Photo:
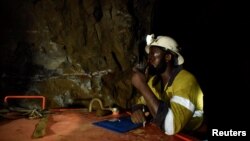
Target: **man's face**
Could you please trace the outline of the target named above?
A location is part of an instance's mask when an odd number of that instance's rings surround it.
[[[167,64],[165,60],[165,55],[166,55],[164,51],[159,48],[160,47],[151,46],[150,49],[148,59],[150,66],[150,70],[157,74],[161,74],[162,73],[166,70],[167,66]]]

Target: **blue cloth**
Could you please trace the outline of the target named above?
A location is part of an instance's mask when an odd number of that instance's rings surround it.
[[[134,124],[131,120],[130,116],[124,116],[126,117],[121,117],[116,119],[106,120],[95,122],[93,124],[107,129],[122,133],[127,132],[131,130],[135,129],[142,126],[142,124]]]

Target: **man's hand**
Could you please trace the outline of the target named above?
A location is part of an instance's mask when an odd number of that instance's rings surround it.
[[[145,74],[141,72],[136,68],[133,68],[132,80],[131,78],[132,82],[132,83],[137,89],[141,90],[140,89],[142,85],[147,85]]]
[[[131,116],[131,118],[132,122],[138,124],[138,123],[142,123],[146,121],[146,118],[144,113],[141,109],[137,109],[139,110],[134,111]]]

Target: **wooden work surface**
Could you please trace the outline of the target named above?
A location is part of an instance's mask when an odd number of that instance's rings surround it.
[[[141,127],[130,131],[125,133],[121,133],[106,129],[92,124],[93,122],[100,121],[105,119],[109,119],[116,118],[112,115],[103,117],[97,117],[94,112],[90,113],[85,111],[77,110],[62,110],[60,111],[55,111],[50,114],[48,120],[46,127],[46,133],[44,137],[33,139],[32,135],[35,129],[36,124],[39,122],[39,119],[34,120],[24,119],[25,118],[18,119],[5,123],[1,121],[0,131],[1,141],[27,141],[31,140],[38,141],[182,141],[195,140],[197,139],[182,135],[173,136],[169,136],[165,134],[158,128],[153,124],[146,124],[146,127]]]

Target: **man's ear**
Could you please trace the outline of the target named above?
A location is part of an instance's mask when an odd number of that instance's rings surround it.
[[[166,54],[165,57],[166,62],[168,62],[172,59],[172,55],[170,54]]]

